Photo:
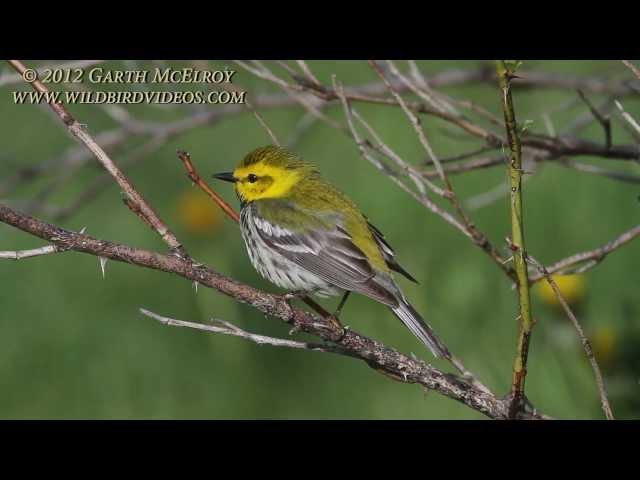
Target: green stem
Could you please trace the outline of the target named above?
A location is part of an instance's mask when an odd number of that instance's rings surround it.
[[[507,137],[510,149],[509,174],[511,186],[511,212],[513,260],[517,278],[519,309],[519,331],[517,341],[517,353],[514,361],[512,382],[510,415],[514,417],[522,410],[528,353],[531,331],[533,326],[525,245],[522,199],[522,158],[521,147],[510,88],[513,71],[502,59],[495,63],[502,95],[502,101]]]

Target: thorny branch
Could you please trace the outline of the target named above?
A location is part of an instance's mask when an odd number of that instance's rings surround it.
[[[415,383],[454,399],[491,418],[498,419],[508,419],[508,403],[452,374],[446,373],[420,360],[411,358],[396,351],[351,329],[342,331],[320,317],[308,312],[291,307],[287,298],[282,295],[275,295],[260,291],[224,276],[203,265],[196,264],[192,260],[171,255],[166,255],[95,238],[87,235],[66,230],[13,210],[0,203],[0,221],[45,240],[65,251],[70,250],[175,274],[218,291],[252,307],[265,314],[281,319],[296,329],[319,337],[344,349],[346,355],[362,360],[371,367],[403,383]],[[521,419],[548,419],[549,417],[537,411],[521,413]]]
[[[514,76],[513,70],[502,60],[497,60],[496,65],[501,93],[506,132],[509,140],[510,156],[508,169],[510,178],[511,194],[510,199],[513,261],[517,277],[519,313],[519,329],[517,345],[517,352],[514,363],[511,395],[513,400],[510,409],[510,415],[514,418],[524,405],[528,354],[531,335],[533,325],[526,258],[526,248],[525,243],[522,192],[522,153],[520,139],[511,92],[511,82]]]

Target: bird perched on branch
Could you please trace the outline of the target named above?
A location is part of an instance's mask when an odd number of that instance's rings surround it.
[[[316,167],[284,149],[276,146],[268,146],[254,150],[245,157],[233,172],[213,174],[214,178],[234,183],[236,192],[241,202],[240,223],[242,235],[253,266],[264,277],[278,286],[287,290],[325,296],[344,294],[335,316],[339,313],[350,292],[363,294],[385,305],[438,357],[450,358],[448,350],[407,300],[393,278],[392,270],[415,282],[414,278],[398,264],[394,257],[394,252],[380,231],[369,222],[348,197],[322,178]]]

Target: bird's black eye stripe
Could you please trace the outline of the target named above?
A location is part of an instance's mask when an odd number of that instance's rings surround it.
[[[255,183],[258,179],[258,177],[254,174],[249,174],[247,178],[250,183]]]

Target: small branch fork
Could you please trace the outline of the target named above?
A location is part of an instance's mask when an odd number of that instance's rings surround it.
[[[579,96],[587,106],[591,112],[594,117],[602,127],[604,131],[605,135],[605,148],[608,152],[611,148],[612,144],[611,121],[609,117],[600,113],[598,109],[591,103],[582,90],[578,89],[577,91]]]

